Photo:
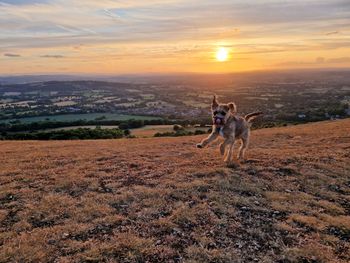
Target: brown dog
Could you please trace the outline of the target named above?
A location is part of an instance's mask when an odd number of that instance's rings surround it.
[[[224,142],[220,144],[220,151],[221,155],[224,155],[224,160],[227,165],[231,165],[233,160],[232,161],[232,156],[233,148],[235,140],[241,139],[241,144],[238,155],[237,159],[244,162],[244,155],[249,143],[250,129],[251,124],[250,123],[253,119],[262,114],[262,112],[255,112],[248,114],[243,117],[235,115],[237,110],[235,103],[219,104],[215,96],[214,96],[211,108],[212,108],[212,121],[213,119],[212,133],[205,139],[201,143],[197,144],[197,148],[202,148],[206,146],[211,142],[215,140],[219,135],[224,138]]]

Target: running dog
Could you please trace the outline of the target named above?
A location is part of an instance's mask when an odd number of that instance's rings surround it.
[[[237,157],[239,161],[244,161],[244,155],[249,143],[251,121],[263,113],[259,111],[248,114],[243,117],[237,115],[237,109],[236,104],[232,102],[227,104],[222,104],[217,102],[216,96],[214,96],[211,107],[212,111],[212,119],[213,123],[212,130],[211,134],[200,143],[196,145],[198,149],[206,146],[213,141],[219,136],[223,136],[224,140],[220,145],[220,152],[224,157],[224,161],[228,166],[232,165],[232,157],[234,144],[235,140],[241,140],[241,145],[239,149],[239,152]]]

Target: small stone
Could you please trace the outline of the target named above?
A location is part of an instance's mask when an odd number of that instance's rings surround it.
[[[50,245],[54,245],[55,244],[55,240],[51,239],[49,240],[48,241],[49,246]]]
[[[178,228],[173,228],[173,232],[176,233],[181,233],[181,230]]]
[[[69,233],[63,233],[62,237],[64,238],[68,238],[70,236]]]

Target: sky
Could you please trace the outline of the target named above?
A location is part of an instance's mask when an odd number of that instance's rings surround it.
[[[0,0],[0,74],[5,75],[19,74],[70,73],[105,74],[174,73],[183,72],[214,73],[222,73],[261,70],[308,68],[350,68],[350,0],[344,0],[176,0],[9,0]],[[225,48],[229,54],[228,61],[219,61],[214,57],[219,48]]]

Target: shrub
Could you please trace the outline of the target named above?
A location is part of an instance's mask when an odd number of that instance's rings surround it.
[[[173,130],[176,132],[181,130],[185,130],[184,129],[181,125],[176,124],[173,126]]]

